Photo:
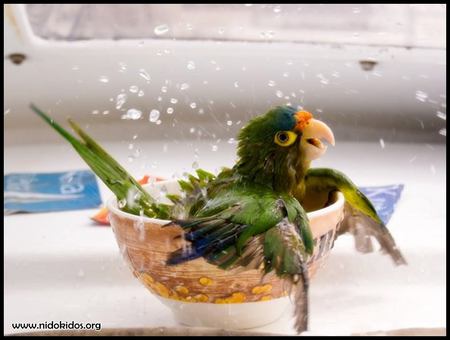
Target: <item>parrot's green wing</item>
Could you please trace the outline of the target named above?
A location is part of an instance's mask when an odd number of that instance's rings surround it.
[[[275,270],[278,277],[284,278],[289,285],[296,290],[296,329],[301,332],[307,329],[308,304],[307,300],[308,292],[307,259],[313,248],[313,242],[312,235],[309,230],[309,224],[306,214],[296,200],[292,199],[291,206],[271,192],[264,196],[259,190],[257,195],[252,195],[249,187],[244,198],[241,189],[233,195],[227,192],[226,197],[230,206],[222,209],[225,198],[218,198],[198,212],[201,217],[194,217],[188,220],[177,220],[173,222],[185,228],[184,239],[191,242],[190,247],[184,247],[172,253],[168,260],[168,265],[174,265],[200,257],[204,258],[210,263],[218,266],[223,269],[232,270],[264,269],[265,274]],[[214,214],[207,216],[203,216],[209,212]]]
[[[392,236],[378,215],[370,200],[365,196],[347,176],[337,170],[324,168],[310,168],[306,174],[305,178],[306,192],[328,192],[339,191],[343,193],[346,201],[344,209],[344,218],[338,230],[338,236],[348,231],[355,236],[355,245],[358,251],[366,253],[373,251],[371,237],[375,237],[379,243],[382,250],[390,255],[396,265],[405,264],[407,263],[397,246]]]

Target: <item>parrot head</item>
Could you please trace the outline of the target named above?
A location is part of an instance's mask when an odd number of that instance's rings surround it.
[[[262,115],[251,120],[241,131],[239,135],[238,152],[239,160],[237,164],[237,170],[243,175],[257,181],[272,181],[274,189],[280,188],[285,190],[285,186],[293,186],[307,170],[311,161],[321,157],[325,152],[327,148],[322,139],[334,146],[334,136],[332,131],[325,123],[313,118],[312,114],[303,110],[297,110],[289,106],[279,106]]]

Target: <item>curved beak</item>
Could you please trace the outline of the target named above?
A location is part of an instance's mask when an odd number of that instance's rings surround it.
[[[326,124],[321,121],[311,118],[304,127],[302,133],[302,138],[300,146],[305,153],[306,159],[311,160],[317,159],[325,153],[327,146],[320,140],[324,140],[330,144],[334,146],[335,144],[335,140],[334,135],[331,129]]]
[[[331,129],[323,122],[319,120],[314,119],[310,119],[308,123],[303,130],[303,138],[310,139],[316,139],[322,145],[320,139],[323,139],[329,143],[334,146],[335,142],[334,135]]]

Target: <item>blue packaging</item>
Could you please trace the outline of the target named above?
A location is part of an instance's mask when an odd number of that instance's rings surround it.
[[[12,173],[4,176],[4,214],[9,214],[23,212],[30,213],[75,210],[98,208],[102,203],[96,178],[94,173],[88,170],[77,171],[49,173]]]

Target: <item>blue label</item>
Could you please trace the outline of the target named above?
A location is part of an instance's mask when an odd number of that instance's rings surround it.
[[[4,175],[4,213],[7,214],[18,212],[44,212],[74,210],[97,208],[102,203],[96,178],[93,172],[86,170],[81,171],[76,171],[52,173],[15,173]]]
[[[360,191],[364,193],[374,206],[379,216],[383,222],[387,225],[395,209],[397,203],[400,197],[403,190],[404,186],[403,184],[394,185],[371,187],[359,187]]]

